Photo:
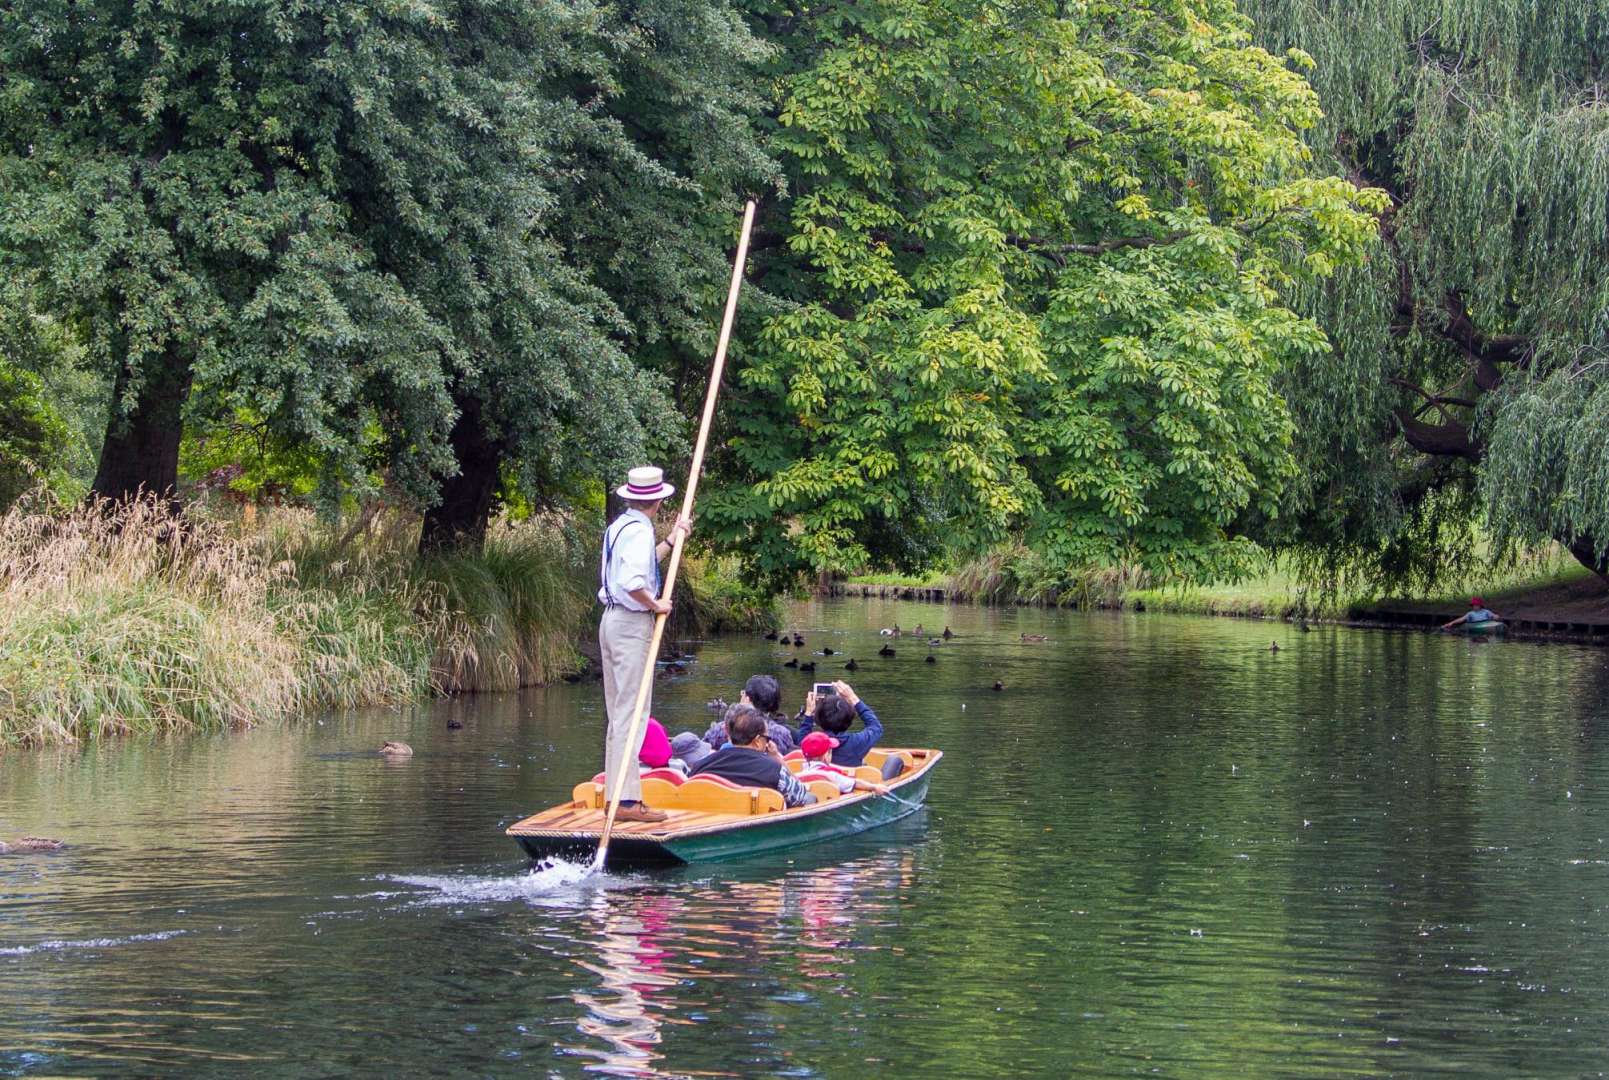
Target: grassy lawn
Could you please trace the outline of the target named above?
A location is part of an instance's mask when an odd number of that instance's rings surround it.
[[[1142,602],[1148,610],[1184,613],[1252,615],[1280,617],[1304,612],[1308,617],[1323,619],[1345,618],[1350,610],[1358,608],[1447,611],[1450,617],[1462,611],[1471,595],[1481,595],[1495,611],[1522,611],[1551,607],[1592,607],[1604,591],[1596,578],[1563,551],[1550,551],[1517,565],[1480,572],[1446,583],[1429,596],[1414,597],[1365,593],[1325,597],[1304,588],[1294,576],[1277,563],[1264,574],[1233,583],[1173,586],[1130,591],[1126,603]]]

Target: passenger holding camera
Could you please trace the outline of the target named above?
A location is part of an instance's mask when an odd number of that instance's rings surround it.
[[[864,763],[865,755],[882,739],[883,727],[874,711],[859,697],[848,683],[841,680],[828,684],[819,684],[808,696],[801,714],[797,741],[801,744],[813,730],[820,729],[839,741],[833,751],[834,764],[846,768],[854,768]],[[897,756],[891,755],[883,763],[882,773],[885,780],[894,777],[904,770],[904,763]],[[863,729],[852,734],[847,733],[857,715],[861,721]]]

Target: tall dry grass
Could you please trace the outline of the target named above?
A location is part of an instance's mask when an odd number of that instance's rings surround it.
[[[583,663],[575,643],[594,628],[595,536],[554,515],[494,523],[482,552],[417,557],[418,517],[400,512],[368,513],[351,522],[330,524],[301,509],[268,510],[251,520],[191,516],[178,524],[153,504],[68,509],[33,501],[0,515],[0,747],[91,740],[124,733],[239,728],[330,709],[403,702],[434,693],[505,690],[552,681]],[[678,592],[679,634],[775,625],[775,602],[739,583],[734,560],[694,558]]]
[[[275,589],[285,589],[287,570],[265,564],[249,550],[206,523],[179,529],[151,504],[134,504],[110,514],[87,509],[63,513],[40,512],[22,505],[0,517],[0,744],[68,742],[130,731],[244,726],[306,705],[297,627],[270,599]]]
[[[418,527],[399,517],[363,531],[326,526],[305,511],[274,511],[249,529],[232,520],[188,519],[180,526],[148,502],[112,509],[18,506],[0,517],[0,746],[80,741],[124,733],[239,728],[327,709],[402,702],[433,692],[507,688],[553,679],[576,662],[571,642],[584,625],[591,605],[561,531],[551,521],[495,526],[484,553],[419,560],[412,555]]]
[[[1129,593],[1147,586],[1146,574],[1136,566],[1074,567],[1060,565],[1021,545],[1005,545],[962,564],[949,577],[948,588],[951,598],[986,603],[1092,607],[1120,607]]]

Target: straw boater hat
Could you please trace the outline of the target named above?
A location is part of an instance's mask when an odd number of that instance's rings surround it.
[[[666,498],[675,493],[675,487],[664,482],[662,468],[650,466],[644,466],[629,469],[626,484],[617,489],[617,495],[626,500],[649,502]]]

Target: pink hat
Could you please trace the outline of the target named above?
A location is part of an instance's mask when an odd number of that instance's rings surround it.
[[[806,758],[815,758],[823,756],[831,749],[840,745],[839,740],[824,732],[815,731],[805,736],[800,745],[800,749]]]
[[[1471,598],[1470,603],[1471,607],[1480,607],[1484,606],[1483,599],[1477,596]]]
[[[626,484],[617,489],[616,494],[626,500],[649,502],[662,499],[674,494],[676,488],[664,482],[662,469],[650,465],[629,469]]]

